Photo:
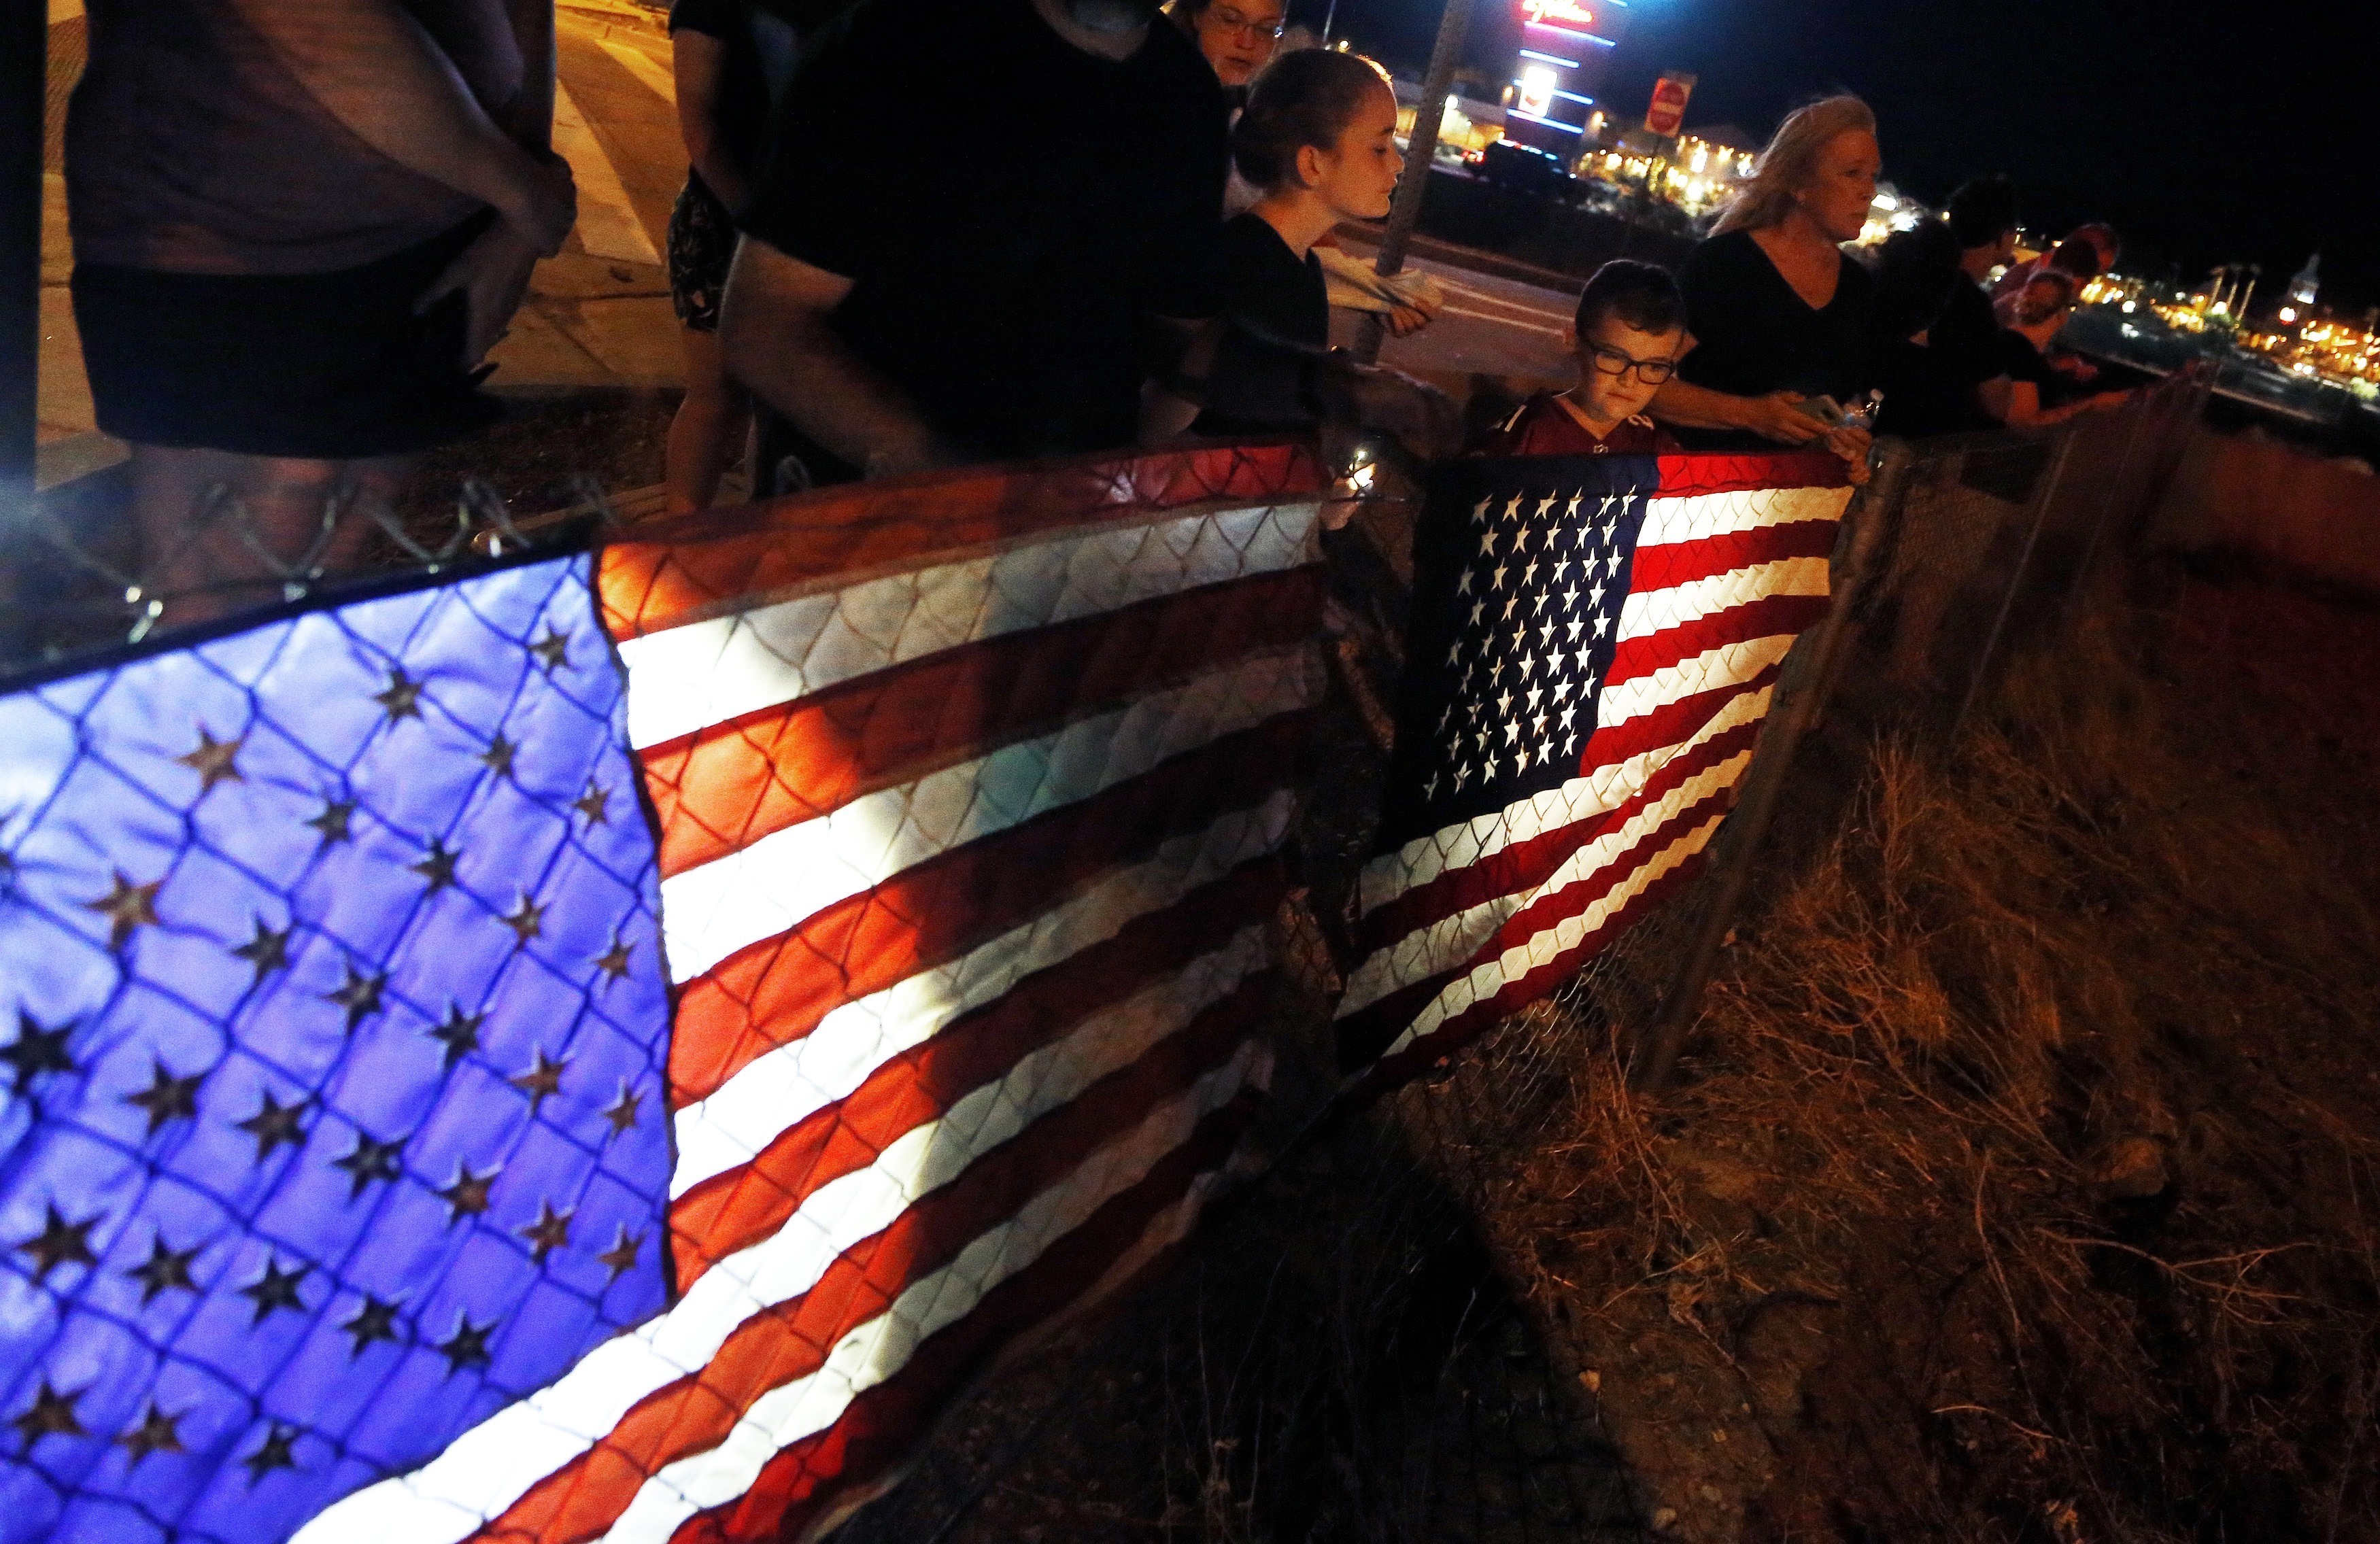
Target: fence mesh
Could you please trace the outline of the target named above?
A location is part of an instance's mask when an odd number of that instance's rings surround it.
[[[63,667],[122,645],[171,637],[178,630],[249,615],[262,608],[436,576],[488,560],[536,551],[570,552],[618,529],[651,502],[641,494],[623,503],[583,472],[569,479],[569,495],[558,507],[519,512],[484,479],[464,476],[441,492],[419,485],[398,490],[357,480],[285,496],[277,518],[261,514],[256,498],[219,483],[198,486],[184,498],[138,489],[128,466],[116,466],[42,494],[21,514],[0,565],[0,687],[14,674]],[[144,502],[153,497],[168,515],[151,518]]]
[[[1411,607],[1411,506],[1382,504],[1330,555],[1333,690],[1298,841],[1305,885],[1273,928],[1291,981],[1269,1028],[1285,1051],[1265,1137],[1281,1159],[1194,1261],[1082,1346],[962,1412],[917,1480],[856,1521],[855,1538],[1078,1536],[1086,1497],[1072,1477],[1099,1473],[1111,1411],[1146,1403],[1140,1444],[1160,1493],[1119,1495],[1116,1525],[1161,1522],[1167,1536],[1511,1539],[1627,1537],[1656,1521],[1642,1515],[1596,1415],[1595,1375],[1562,1326],[1530,1311],[1473,1220],[1500,1188],[1524,1183],[1524,1156],[1577,1073],[1582,1044],[1620,1050],[1657,1009],[1709,900],[1708,881],[1639,921],[1558,991],[1443,1068],[1321,1128],[1308,1125],[1338,1085],[1330,1012],[1351,962],[1340,897],[1371,846]],[[1895,499],[1860,514],[1876,536],[1876,577],[1858,615],[1875,679],[1951,709],[1973,697],[2010,634],[2047,625],[2094,578],[2157,492],[2198,405],[2188,383],[2140,407],[2044,435],[1900,447]],[[326,522],[368,521],[353,564],[325,565],[337,535],[301,553],[251,553],[258,568],[235,583],[290,601],[375,573],[425,573],[536,541],[583,545],[609,508],[591,490],[566,519],[532,525],[472,494],[432,530],[377,510],[326,506]],[[62,571],[85,577],[17,619],[16,663],[46,666],[171,622],[155,556],[91,545],[55,518],[40,533]],[[426,827],[346,797],[347,772],[327,761],[303,791],[328,810],[426,843]],[[293,1457],[301,1444],[250,1393],[247,1425],[224,1428],[225,1453]],[[139,874],[82,902],[93,958],[121,954],[101,900],[115,899],[140,935]],[[347,959],[316,993],[332,1012],[382,967]],[[334,1316],[325,1295],[309,1333],[349,1337],[382,1298],[363,1288],[357,1315]],[[237,724],[172,754],[200,779]],[[246,511],[216,499],[202,517],[218,532],[257,534]],[[10,1410],[53,1409],[67,1391],[12,1390]],[[407,1353],[443,1356],[435,1325],[406,1327]],[[458,1179],[398,1164],[399,1181],[439,1194]],[[1077,1376],[1117,1382],[1112,1400],[1085,1401],[1064,1385]],[[513,638],[526,689],[539,686],[534,637]],[[502,1073],[511,1087],[539,1076],[535,1061]],[[485,902],[498,924],[519,913],[498,895]],[[480,750],[516,742],[499,723]]]
[[[1285,1155],[1257,1188],[1216,1223],[1195,1259],[1046,1373],[1023,1373],[962,1409],[910,1484],[854,1523],[855,1540],[1148,1538],[1181,1539],[1618,1540],[1654,1538],[1671,1525],[1638,1494],[1607,1429],[1585,1329],[1525,1288],[1563,1278],[1559,1239],[1514,1254],[1510,1230],[1491,1238],[1478,1221],[1549,1199],[1530,1194],[1544,1142],[1575,1137],[1561,1119],[1588,1076],[1617,1086],[1631,1040],[1660,1010],[1723,875],[1714,871],[1596,954],[1567,984],[1434,1071],[1317,1132],[1288,1114],[1316,1108],[1335,1088],[1328,1024],[1347,951],[1330,942],[1329,868],[1354,869],[1369,851],[1366,818],[1387,768],[1386,711],[1402,659],[1412,510],[1404,508],[1334,555],[1339,681],[1323,768],[1300,833],[1315,892],[1285,912],[1276,934],[1298,987],[1272,1026],[1285,1054],[1267,1139]],[[2035,436],[1998,435],[1887,448],[1891,500],[1864,509],[1873,570],[1837,681],[1786,683],[1800,692],[1838,687],[1840,714],[1915,713],[1952,721],[2011,644],[2061,623],[2088,586],[2120,583],[2126,537],[2150,512],[2204,402],[2200,383],[2180,382],[2131,408]],[[1644,1264],[1676,1303],[1692,1304],[1697,1246],[1679,1233],[1673,1253]],[[1710,1444],[1711,1481],[1757,1459],[1746,1431]],[[1721,839],[1714,861],[1759,863],[1762,854]]]

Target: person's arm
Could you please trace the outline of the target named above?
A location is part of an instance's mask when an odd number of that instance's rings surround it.
[[[1137,440],[1142,446],[1159,446],[1187,433],[1205,407],[1208,385],[1215,370],[1229,323],[1220,317],[1194,322],[1165,318],[1154,319],[1155,340],[1163,351],[1143,388]]]
[[[1679,427],[1748,432],[1779,444],[1805,445],[1825,436],[1827,425],[1793,407],[1798,395],[1789,391],[1756,396],[1739,396],[1694,384],[1674,376],[1658,389],[1650,408],[1650,415],[1662,423]]]
[[[230,0],[240,18],[254,29],[324,109],[368,145],[402,165],[492,206],[540,254],[557,251],[575,220],[575,197],[568,168],[557,160],[540,158],[505,133],[482,109],[453,64],[417,20],[395,0]]]
[[[673,34],[674,70],[681,132],[694,170],[730,210],[742,209],[748,201],[751,190],[749,169],[736,163],[728,152],[717,119],[728,51],[724,40],[683,26]]]
[[[731,374],[831,453],[880,478],[963,460],[940,439],[912,401],[851,351],[832,324],[832,314],[853,289],[855,282],[789,255],[755,236],[747,235],[738,248],[723,294],[721,335]]]
[[[2014,427],[2043,428],[2054,426],[2088,413],[2115,410],[2127,406],[2131,399],[2130,392],[2104,392],[2078,398],[2055,407],[2041,407],[2039,386],[2029,381],[2012,383],[2012,410],[2006,422]]]

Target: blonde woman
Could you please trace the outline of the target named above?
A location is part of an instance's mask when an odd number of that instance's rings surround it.
[[[1871,276],[1840,249],[1861,235],[1876,194],[1881,162],[1874,114],[1859,98],[1842,95],[1810,103],[1788,116],[1761,157],[1756,173],[1680,274],[1694,345],[1653,405],[1655,417],[1674,425],[1791,445],[1825,444],[1864,473],[1867,434],[1858,428],[1836,427],[1798,405],[1821,397],[1850,405],[1876,384],[1877,311]]]

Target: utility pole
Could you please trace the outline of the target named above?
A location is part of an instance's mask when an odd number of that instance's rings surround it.
[[[13,601],[12,577],[30,521],[34,473],[41,259],[42,145],[48,21],[45,0],[0,0],[0,609]]]
[[[1467,31],[1475,0],[1446,0],[1433,54],[1424,79],[1407,151],[1404,173],[1397,188],[1375,270],[1385,278],[1402,272],[1431,172],[1446,104]],[[1362,363],[1376,363],[1386,327],[1376,312],[1366,314],[1354,350]]]

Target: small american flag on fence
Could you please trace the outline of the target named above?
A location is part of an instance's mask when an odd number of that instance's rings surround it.
[[[815,1537],[888,1481],[938,1408],[1004,1350],[1144,1270],[1185,1234],[1265,1085],[1266,943],[1319,673],[1318,473],[1308,452],[1280,445],[841,489],[566,557],[261,621],[237,633],[0,696],[0,1538],[91,1541],[733,1540]]]
[[[1428,1065],[1570,979],[1596,952],[1686,878],[1730,808],[1793,638],[1828,610],[1828,559],[1850,493],[1832,456],[1799,454],[1759,456],[1531,457],[1463,461],[1440,468],[1417,530],[1413,615],[1378,852],[1359,880],[1360,954],[1337,1013],[1342,1068],[1378,1085]]]

